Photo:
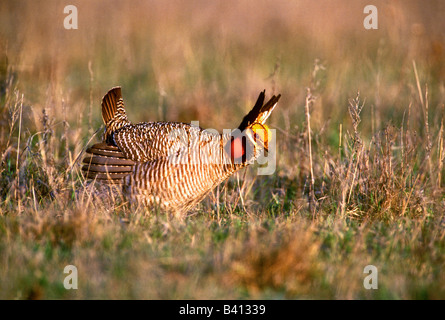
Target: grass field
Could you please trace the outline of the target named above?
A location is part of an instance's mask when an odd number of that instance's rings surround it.
[[[363,26],[365,1],[42,1],[1,1],[0,7],[0,299],[445,299],[445,148],[444,144],[445,88],[445,4],[440,1],[372,1],[378,9],[378,30],[366,30]],[[99,192],[81,176],[79,160],[86,145],[99,141],[102,124],[99,99],[116,84],[122,86],[129,117],[133,122],[162,120],[191,122],[198,120],[203,128],[235,128],[264,88],[267,95],[281,93],[283,97],[268,122],[277,132],[276,172],[272,175],[258,176],[256,165],[245,169],[222,184],[183,220],[141,209],[130,210],[119,195]],[[64,267],[72,264],[78,269],[78,290],[64,289]],[[78,30],[64,29],[65,5],[75,5],[78,10]],[[364,267],[372,264],[378,269],[378,289],[364,289]]]

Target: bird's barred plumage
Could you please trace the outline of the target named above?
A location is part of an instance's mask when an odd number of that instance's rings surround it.
[[[120,87],[114,87],[102,98],[102,112],[105,128],[103,142],[94,145],[87,149],[82,169],[87,178],[94,179],[101,182],[121,184],[124,195],[130,202],[150,207],[158,206],[169,211],[183,212],[193,207],[211,190],[235,172],[253,162],[261,152],[261,148],[267,148],[267,134],[257,135],[255,124],[268,128],[263,124],[278,102],[280,95],[274,96],[264,105],[264,90],[260,95],[254,107],[243,119],[239,127],[238,136],[231,134],[217,134],[186,123],[172,122],[151,122],[132,124],[127,118]],[[234,157],[234,143],[235,139],[243,139],[242,152]],[[247,135],[241,135],[240,131],[246,132],[250,130]]]

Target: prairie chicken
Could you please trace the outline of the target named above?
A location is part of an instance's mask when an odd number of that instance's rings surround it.
[[[114,87],[102,98],[102,114],[105,127],[103,141],[88,148],[84,157],[82,170],[88,178],[101,182],[121,184],[124,197],[131,203],[151,207],[158,207],[164,210],[182,213],[190,209],[205,197],[207,193],[234,173],[252,163],[264,151],[268,151],[271,132],[265,122],[277,104],[280,95],[274,96],[264,105],[265,91],[261,92],[254,107],[243,119],[237,130],[222,134],[211,132],[190,124],[175,122],[149,122],[133,124],[127,118],[120,87]]]

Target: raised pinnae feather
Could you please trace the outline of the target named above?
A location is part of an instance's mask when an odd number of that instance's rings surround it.
[[[281,96],[281,94],[280,94],[277,96],[274,95],[268,102],[263,105],[261,109],[259,114],[254,122],[257,122],[261,124],[264,124],[267,119],[270,115],[273,110],[277,104]]]
[[[265,94],[265,89],[260,94],[254,106],[250,112],[244,117],[238,128],[241,132],[251,125],[256,122],[264,123],[277,103],[281,96],[281,95],[276,96],[274,95],[269,101],[264,104]]]
[[[259,113],[263,105],[265,97],[265,90],[263,90],[259,95],[259,96],[254,106],[250,112],[244,117],[238,128],[240,131],[244,131],[252,122],[256,117]]]

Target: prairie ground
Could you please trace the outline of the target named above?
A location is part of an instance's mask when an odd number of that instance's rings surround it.
[[[445,36],[444,3],[440,1],[372,1],[378,10],[378,29],[366,30],[363,24],[367,1],[58,1],[1,1],[0,5],[0,299],[445,299],[445,173],[444,164]],[[257,175],[258,164],[245,169],[221,185],[185,218],[169,218],[165,213],[129,208],[118,194],[100,193],[81,176],[79,161],[87,145],[100,140],[102,125],[99,101],[109,88],[121,85],[130,120],[135,122],[163,120],[188,122],[198,121],[203,128],[235,128],[264,88],[267,95],[282,93],[282,98],[268,122],[277,134],[276,171],[270,175]],[[65,6],[75,5],[78,13],[78,29],[64,29]],[[78,290],[65,290],[65,266],[76,266],[78,273]],[[375,266],[378,274],[377,289],[365,289],[368,265]]]

